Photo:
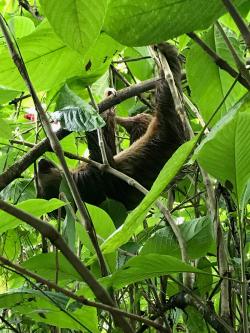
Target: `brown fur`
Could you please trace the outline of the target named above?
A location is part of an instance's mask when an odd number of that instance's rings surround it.
[[[114,129],[113,114],[108,114],[106,128],[104,131],[104,136],[107,143],[107,154],[110,164],[120,171],[139,181],[142,185],[149,189],[153,183],[163,166],[176,150],[185,140],[184,130],[178,115],[177,115],[169,88],[166,82],[161,82],[156,90],[156,108],[155,113],[149,125],[149,118],[141,115],[126,122],[128,132],[133,133],[140,137],[136,140],[132,138],[132,145],[127,149],[114,156]],[[143,195],[123,181],[116,177],[107,173],[102,173],[94,167],[90,165],[84,164],[79,168],[71,173],[76,183],[83,200],[91,204],[100,205],[106,198],[110,198],[120,201],[125,205],[127,209],[132,209],[138,204]],[[180,87],[181,87],[180,77],[181,77],[180,65],[177,54],[176,49],[168,44],[161,44],[157,47],[165,56],[168,61],[176,82],[177,87],[181,93]],[[87,133],[88,144],[90,152],[90,157],[96,161],[101,162],[101,155],[96,138],[96,133]],[[45,159],[38,163],[39,169],[38,172],[39,186],[43,187],[41,193],[45,193],[46,198],[52,197],[51,193],[48,194],[44,189],[49,187],[43,174]],[[55,178],[56,168],[48,165],[46,172],[48,178],[50,168],[53,174],[54,179],[58,179],[60,172],[59,168]],[[120,119],[117,120],[121,125],[126,123]],[[41,163],[43,168],[39,168]],[[53,186],[53,194],[55,193]]]

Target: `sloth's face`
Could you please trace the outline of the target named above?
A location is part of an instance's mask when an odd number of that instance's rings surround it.
[[[62,178],[62,174],[60,169],[52,162],[46,159],[41,159],[38,163],[38,197],[44,198],[45,199],[58,198],[60,185]]]

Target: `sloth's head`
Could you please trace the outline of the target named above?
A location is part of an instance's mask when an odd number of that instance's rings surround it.
[[[61,171],[53,162],[43,158],[43,159],[39,160],[38,165],[38,197],[46,199],[57,198],[58,198],[60,185],[62,178],[62,173]]]

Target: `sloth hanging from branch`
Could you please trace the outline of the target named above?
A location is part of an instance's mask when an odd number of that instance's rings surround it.
[[[108,110],[103,113],[103,117],[106,122],[106,126],[102,129],[107,159],[109,164],[114,168],[134,179],[146,188],[150,188],[164,165],[173,154],[185,141],[187,137],[184,127],[179,114],[176,110],[176,104],[173,98],[167,81],[164,79],[159,81],[156,89],[155,98],[155,108],[153,116],[143,113],[129,118],[115,117],[113,110]],[[117,177],[104,171],[101,171],[94,166],[83,162],[78,168],[71,171],[74,179],[83,201],[95,205],[99,205],[108,198],[116,200],[124,204],[127,210],[135,208],[141,200],[143,195],[136,189]],[[38,164],[38,192],[40,197],[47,199],[58,197],[60,184],[62,179],[62,172],[54,163],[46,159],[41,159]],[[155,50],[159,53],[161,58],[166,60],[172,72],[179,96],[182,96],[181,85],[181,70],[180,61],[175,47],[167,43],[155,45]],[[115,137],[115,121],[125,128],[130,136],[130,146],[126,149],[116,154]],[[90,159],[102,163],[102,156],[98,142],[96,131],[86,133]],[[164,73],[159,62],[158,65],[159,74],[164,77]]]

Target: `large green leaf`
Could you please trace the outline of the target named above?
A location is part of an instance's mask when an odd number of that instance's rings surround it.
[[[33,33],[18,40],[18,45],[28,70],[31,79],[37,90],[45,90],[65,80],[66,78],[77,75],[81,72],[83,62],[79,54],[66,46],[63,43],[56,35],[47,22],[42,22]],[[4,46],[0,50],[0,84],[19,90],[25,90],[25,86],[21,77],[15,65],[10,57],[9,52]]]
[[[20,94],[20,92],[18,91],[6,88],[5,87],[1,85],[0,88],[0,104],[4,104],[10,101],[16,97],[16,96]]]
[[[57,111],[53,113],[52,117],[54,121],[60,121],[61,127],[70,131],[92,131],[102,127],[105,125],[105,121],[102,118],[93,107],[89,104],[83,101],[83,108],[73,106],[69,106]]]
[[[56,111],[52,114],[52,118],[57,121],[60,121],[61,127],[66,129],[70,131],[92,131],[105,125],[105,121],[103,119],[95,109],[90,104],[86,102],[69,89],[67,84],[60,90],[60,94],[56,106]]]
[[[75,280],[79,281],[83,280],[66,258],[60,253],[56,254],[55,252],[51,253],[44,253],[34,256],[26,261],[22,263],[22,267],[32,271],[50,280],[55,280],[57,274],[58,281],[69,280]]]
[[[8,123],[5,119],[0,118],[0,130],[1,130],[0,134],[0,138],[10,139],[11,137],[12,132],[10,127]]]
[[[12,33],[16,38],[20,38],[30,34],[31,33],[35,30],[35,26],[32,20],[26,17],[22,16],[15,16],[8,20],[8,25],[10,28]]]
[[[93,223],[98,239],[99,245],[106,239],[115,231],[115,227],[113,222],[109,215],[102,209],[93,205],[87,204],[87,209]],[[79,238],[84,246],[88,248],[88,249],[92,254],[96,252],[95,251],[91,241],[88,234],[86,230],[81,224],[77,223],[76,228]],[[116,267],[116,253],[112,253],[105,255],[106,261],[110,270],[110,271],[114,271]]]
[[[185,222],[179,226],[181,232],[187,244],[188,254],[191,259],[196,259],[206,255],[211,246],[213,241],[212,226],[211,221],[207,217],[203,217],[192,221]],[[155,232],[145,243],[141,250],[141,254],[157,253],[162,254],[167,254],[173,256],[181,257],[180,249],[177,241],[170,227],[165,227]]]
[[[196,143],[197,138],[195,138],[183,144],[173,155],[167,162],[163,168],[160,173],[149,192],[138,206],[130,213],[122,226],[118,229],[102,244],[102,248],[105,254],[113,251],[123,244],[127,242],[140,225],[145,217],[146,213],[155,201],[160,195],[166,187],[176,175],[179,171],[185,162],[192,151]]]
[[[249,129],[250,127],[250,95],[249,95],[230,112],[223,117],[197,149],[197,154],[198,160],[201,165],[206,171],[219,180],[224,183],[231,183],[233,187],[232,190],[239,202],[240,202],[250,177],[250,149],[249,151],[250,133]]]
[[[196,268],[184,263],[180,260],[174,257],[166,255],[152,254],[147,255],[137,256],[131,259],[120,269],[113,274],[109,280],[107,280],[107,284],[115,288],[120,288],[126,285],[147,279],[173,273],[184,272],[192,272],[203,273]]]
[[[208,121],[211,116],[220,104],[223,99],[234,82],[234,79],[227,73],[219,68],[207,53],[198,45],[194,43],[189,51],[187,59],[187,76],[192,95],[192,99],[197,105],[205,121]],[[233,67],[235,67],[234,60],[223,38],[217,28],[211,28],[203,37],[204,42],[226,61]],[[215,124],[246,92],[246,89],[239,83],[237,83],[226,100],[223,104],[211,123],[211,125]],[[232,32],[225,30],[231,43],[232,43],[240,58],[242,57],[244,51],[241,46],[239,40]]]
[[[47,90],[71,78],[80,76],[84,79],[85,84],[91,83],[103,74],[109,64],[109,60],[117,50],[122,48],[120,44],[116,42],[110,37],[103,33],[99,37],[92,47],[86,54],[84,58],[77,52],[66,46],[54,32],[48,23],[44,20],[36,29],[33,33],[18,40],[18,45],[28,70],[31,80],[38,91],[43,90]],[[8,49],[4,46],[0,46],[0,85],[5,86],[6,88],[24,91],[27,89],[9,54]]]
[[[97,333],[99,332],[97,324],[97,313],[95,308],[86,306],[79,307],[75,310],[66,308],[67,304],[68,298],[61,294],[48,291],[42,291],[32,290],[21,288],[23,289],[13,289],[0,295],[0,307],[10,309],[15,313],[27,316],[29,318],[39,323],[45,323],[60,328],[67,328],[83,332],[90,332]],[[64,313],[61,309],[65,309]]]
[[[60,200],[59,200],[55,198],[49,200],[41,199],[32,199],[24,201],[17,205],[16,206],[16,207],[25,211],[37,217],[39,217],[44,214],[48,213],[65,205],[65,203]],[[0,210],[0,234],[1,234],[9,230],[17,227],[17,226],[21,224],[26,224],[17,218],[5,212]]]
[[[148,45],[175,37],[185,33],[200,29],[206,28],[226,11],[221,1],[215,0],[151,0],[111,0],[108,9],[104,24],[104,28],[106,32],[123,44],[133,46],[138,45]],[[249,0],[238,0],[233,2],[237,5],[247,2]]]
[[[55,31],[65,43],[83,55],[84,55],[89,48],[95,43],[101,30],[106,12],[107,0],[87,0],[89,1],[81,0],[40,0],[41,4],[43,8],[44,12]]]
[[[115,231],[115,227],[109,215],[102,209],[98,207],[88,204],[87,203],[87,208],[94,225],[96,233],[98,237],[100,243],[104,241],[107,237]],[[83,244],[93,253],[95,252],[93,246],[87,233],[85,227],[84,229],[82,225],[79,224],[77,225],[78,235]]]

